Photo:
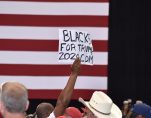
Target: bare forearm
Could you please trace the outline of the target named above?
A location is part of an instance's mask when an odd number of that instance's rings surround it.
[[[59,96],[59,97],[62,102],[62,104],[66,105],[65,106],[69,104],[67,103],[69,103],[72,96],[73,90],[74,90],[74,86],[76,82],[77,76],[79,74],[75,73],[72,72],[70,75],[70,77],[68,81],[66,86]]]
[[[72,66],[71,67],[71,73],[67,83],[65,87],[61,92],[58,98],[56,106],[54,112],[56,117],[57,116],[61,115],[63,114],[65,109],[68,105],[71,99],[74,88],[77,78],[78,75],[80,71],[80,62],[81,62],[79,58],[77,58],[74,62]]]
[[[71,99],[74,88],[74,87],[77,77],[78,74],[74,73],[72,73],[71,72],[70,77],[67,83],[65,88],[62,90],[58,98],[56,106],[54,112],[56,117],[60,115],[63,115],[64,112],[66,107],[67,107]]]

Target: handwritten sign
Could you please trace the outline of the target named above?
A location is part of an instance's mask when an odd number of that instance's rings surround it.
[[[92,41],[90,37],[90,34],[87,32],[83,31],[79,31],[64,29],[59,29],[59,62],[67,63],[71,63],[77,58],[75,57],[79,57],[81,59],[81,63],[84,64],[89,65],[93,65],[93,50]]]

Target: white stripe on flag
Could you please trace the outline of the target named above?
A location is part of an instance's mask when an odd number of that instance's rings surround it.
[[[84,2],[71,2],[73,3],[66,2],[22,2],[0,1],[0,14],[23,14],[40,15],[101,15],[99,16],[108,15],[109,13],[109,3],[102,3]]]
[[[49,65],[58,64],[62,64],[64,63],[60,63],[56,60],[58,60],[58,52],[46,52],[42,51],[44,52],[36,51],[0,51],[0,63],[3,64],[44,64]],[[107,65],[108,61],[108,53],[106,52],[93,52],[94,58],[94,65]]]
[[[63,89],[65,86],[69,77],[65,76],[39,76],[41,77],[37,76],[0,76],[0,83],[8,81],[17,81],[22,83],[29,89]],[[101,77],[95,76],[97,77],[83,76],[78,76],[78,78],[76,82],[75,89],[101,89],[106,90],[107,88],[107,77]],[[95,87],[94,85],[95,83]]]
[[[91,38],[94,39],[107,40],[108,38],[108,30],[107,26],[106,28],[100,27],[102,28],[98,27],[32,27],[16,26],[0,26],[0,38],[5,39],[37,39],[35,40],[40,39],[40,40],[43,39],[47,40],[56,39],[54,40],[59,39],[59,29],[69,29],[85,31],[90,33],[91,34]]]

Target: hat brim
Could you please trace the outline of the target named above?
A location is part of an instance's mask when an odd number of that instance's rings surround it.
[[[122,113],[118,106],[113,103],[111,110],[111,113],[108,115],[106,115],[102,113],[97,111],[93,108],[90,106],[88,101],[85,101],[81,98],[79,98],[79,101],[90,110],[91,110],[92,113],[98,117],[96,118],[122,118]]]

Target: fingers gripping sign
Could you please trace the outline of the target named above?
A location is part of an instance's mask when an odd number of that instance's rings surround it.
[[[76,58],[76,59],[71,67],[71,71],[72,73],[76,73],[79,74],[80,70],[81,60],[78,58]]]

